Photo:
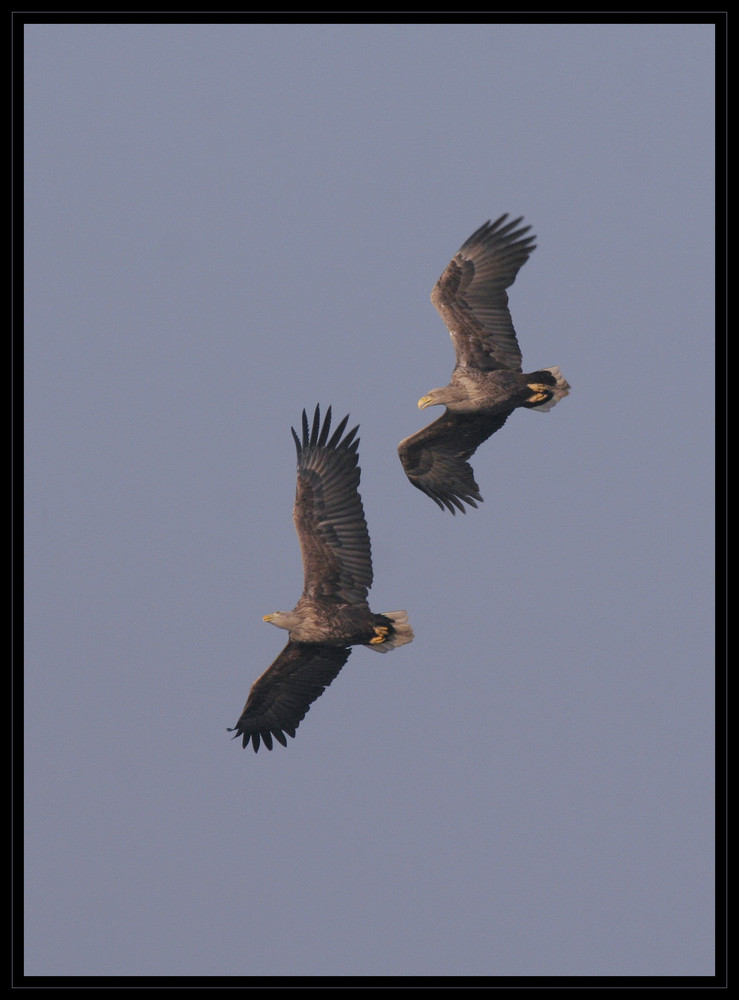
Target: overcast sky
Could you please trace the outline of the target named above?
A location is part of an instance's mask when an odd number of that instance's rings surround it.
[[[26,974],[38,976],[709,976],[713,974],[714,563],[714,29],[710,24],[32,25],[25,31]],[[292,514],[296,456],[289,428],[318,402],[360,424],[361,491],[374,550],[373,610],[408,609],[416,641],[382,658],[360,647],[285,747],[255,754],[229,738],[252,683],[280,652],[287,636],[262,622],[264,613],[293,608],[303,584]],[[396,444],[442,412],[417,410],[418,397],[449,380],[454,351],[428,294],[448,260],[476,227],[504,212],[526,217],[538,244],[511,291],[510,304],[527,370],[559,364],[573,392],[547,415],[519,411],[474,457],[484,504],[464,516],[444,513],[405,480]]]

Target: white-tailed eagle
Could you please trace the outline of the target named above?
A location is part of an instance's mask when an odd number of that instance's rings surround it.
[[[547,412],[571,389],[557,366],[523,374],[522,359],[509,310],[507,289],[512,285],[519,270],[534,249],[535,236],[526,236],[530,226],[518,227],[521,217],[506,223],[506,213],[492,223],[488,221],[472,234],[452,259],[432,290],[431,301],[447,325],[455,348],[456,362],[449,385],[429,391],[417,402],[420,408],[440,404],[447,406],[443,416],[401,442],[398,451],[409,482],[432,498],[442,509],[466,511],[465,502],[473,507],[483,500],[468,460],[484,441],[502,427],[509,415],[518,407]]]
[[[287,746],[286,734],[292,737],[311,705],[334,680],[350,656],[352,645],[362,645],[383,653],[412,641],[413,635],[406,611],[373,614],[366,599],[373,577],[370,540],[358,487],[359,479],[357,426],[343,437],[349,416],[341,421],[330,438],[331,408],[327,410],[322,426],[317,405],[311,428],[304,410],[302,416],[302,438],[291,428],[297,451],[297,485],[293,516],[301,548],[304,573],[304,591],[293,611],[264,615],[264,620],[289,631],[289,642],[271,666],[255,681],[234,731],[245,749],[250,741],[256,752],[262,741],[271,751],[274,739]]]

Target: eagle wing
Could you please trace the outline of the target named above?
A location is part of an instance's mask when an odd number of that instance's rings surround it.
[[[502,427],[511,411],[491,415],[483,413],[464,413],[447,410],[442,416],[401,442],[398,447],[399,455],[406,474],[411,483],[434,500],[442,509],[446,508],[454,514],[456,509],[466,512],[463,501],[473,507],[483,500],[468,461],[480,444]]]
[[[534,236],[524,236],[531,226],[518,227],[521,217],[507,223],[505,214],[492,223],[488,221],[472,234],[452,259],[432,290],[431,301],[444,320],[454,342],[457,365],[489,370],[505,369],[515,371],[522,371],[522,358],[508,306],[507,288],[511,286],[519,270],[535,248]]]
[[[235,727],[227,731],[236,733],[234,738],[242,737],[242,745],[245,749],[251,739],[255,753],[259,748],[261,739],[270,751],[273,737],[283,745],[287,744],[286,735],[295,738],[295,731],[313,703],[333,681],[349,658],[351,648],[298,643],[291,640],[267,670],[254,682],[241,715]]]
[[[304,573],[304,596],[315,599],[325,597],[335,598],[355,606],[367,606],[367,594],[373,579],[370,540],[359,491],[360,470],[358,466],[356,427],[342,438],[349,416],[341,421],[329,441],[331,406],[327,410],[322,427],[317,405],[311,429],[305,411],[302,416],[302,438],[292,429],[298,457],[296,494],[293,517],[301,548]]]

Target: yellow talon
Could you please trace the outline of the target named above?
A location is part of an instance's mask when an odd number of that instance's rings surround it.
[[[386,640],[387,635],[389,631],[389,628],[385,626],[375,626],[374,629],[375,633],[375,637],[370,640],[370,644],[380,644]]]

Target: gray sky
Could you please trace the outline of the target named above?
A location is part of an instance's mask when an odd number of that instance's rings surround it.
[[[705,976],[713,974],[714,31],[710,25],[45,25],[26,28],[26,975]],[[255,754],[229,739],[252,682],[280,652],[287,635],[261,622],[262,614],[295,605],[303,578],[292,518],[296,460],[289,427],[318,402],[360,424],[361,491],[374,549],[374,610],[408,609],[416,642],[382,658],[360,647],[286,747]],[[528,370],[559,363],[573,393],[546,416],[520,411],[474,457],[484,505],[466,516],[445,514],[404,479],[396,443],[441,413],[416,409],[418,397],[449,379],[454,351],[428,294],[450,257],[481,222],[505,212],[526,216],[539,245],[511,290],[511,310]]]

